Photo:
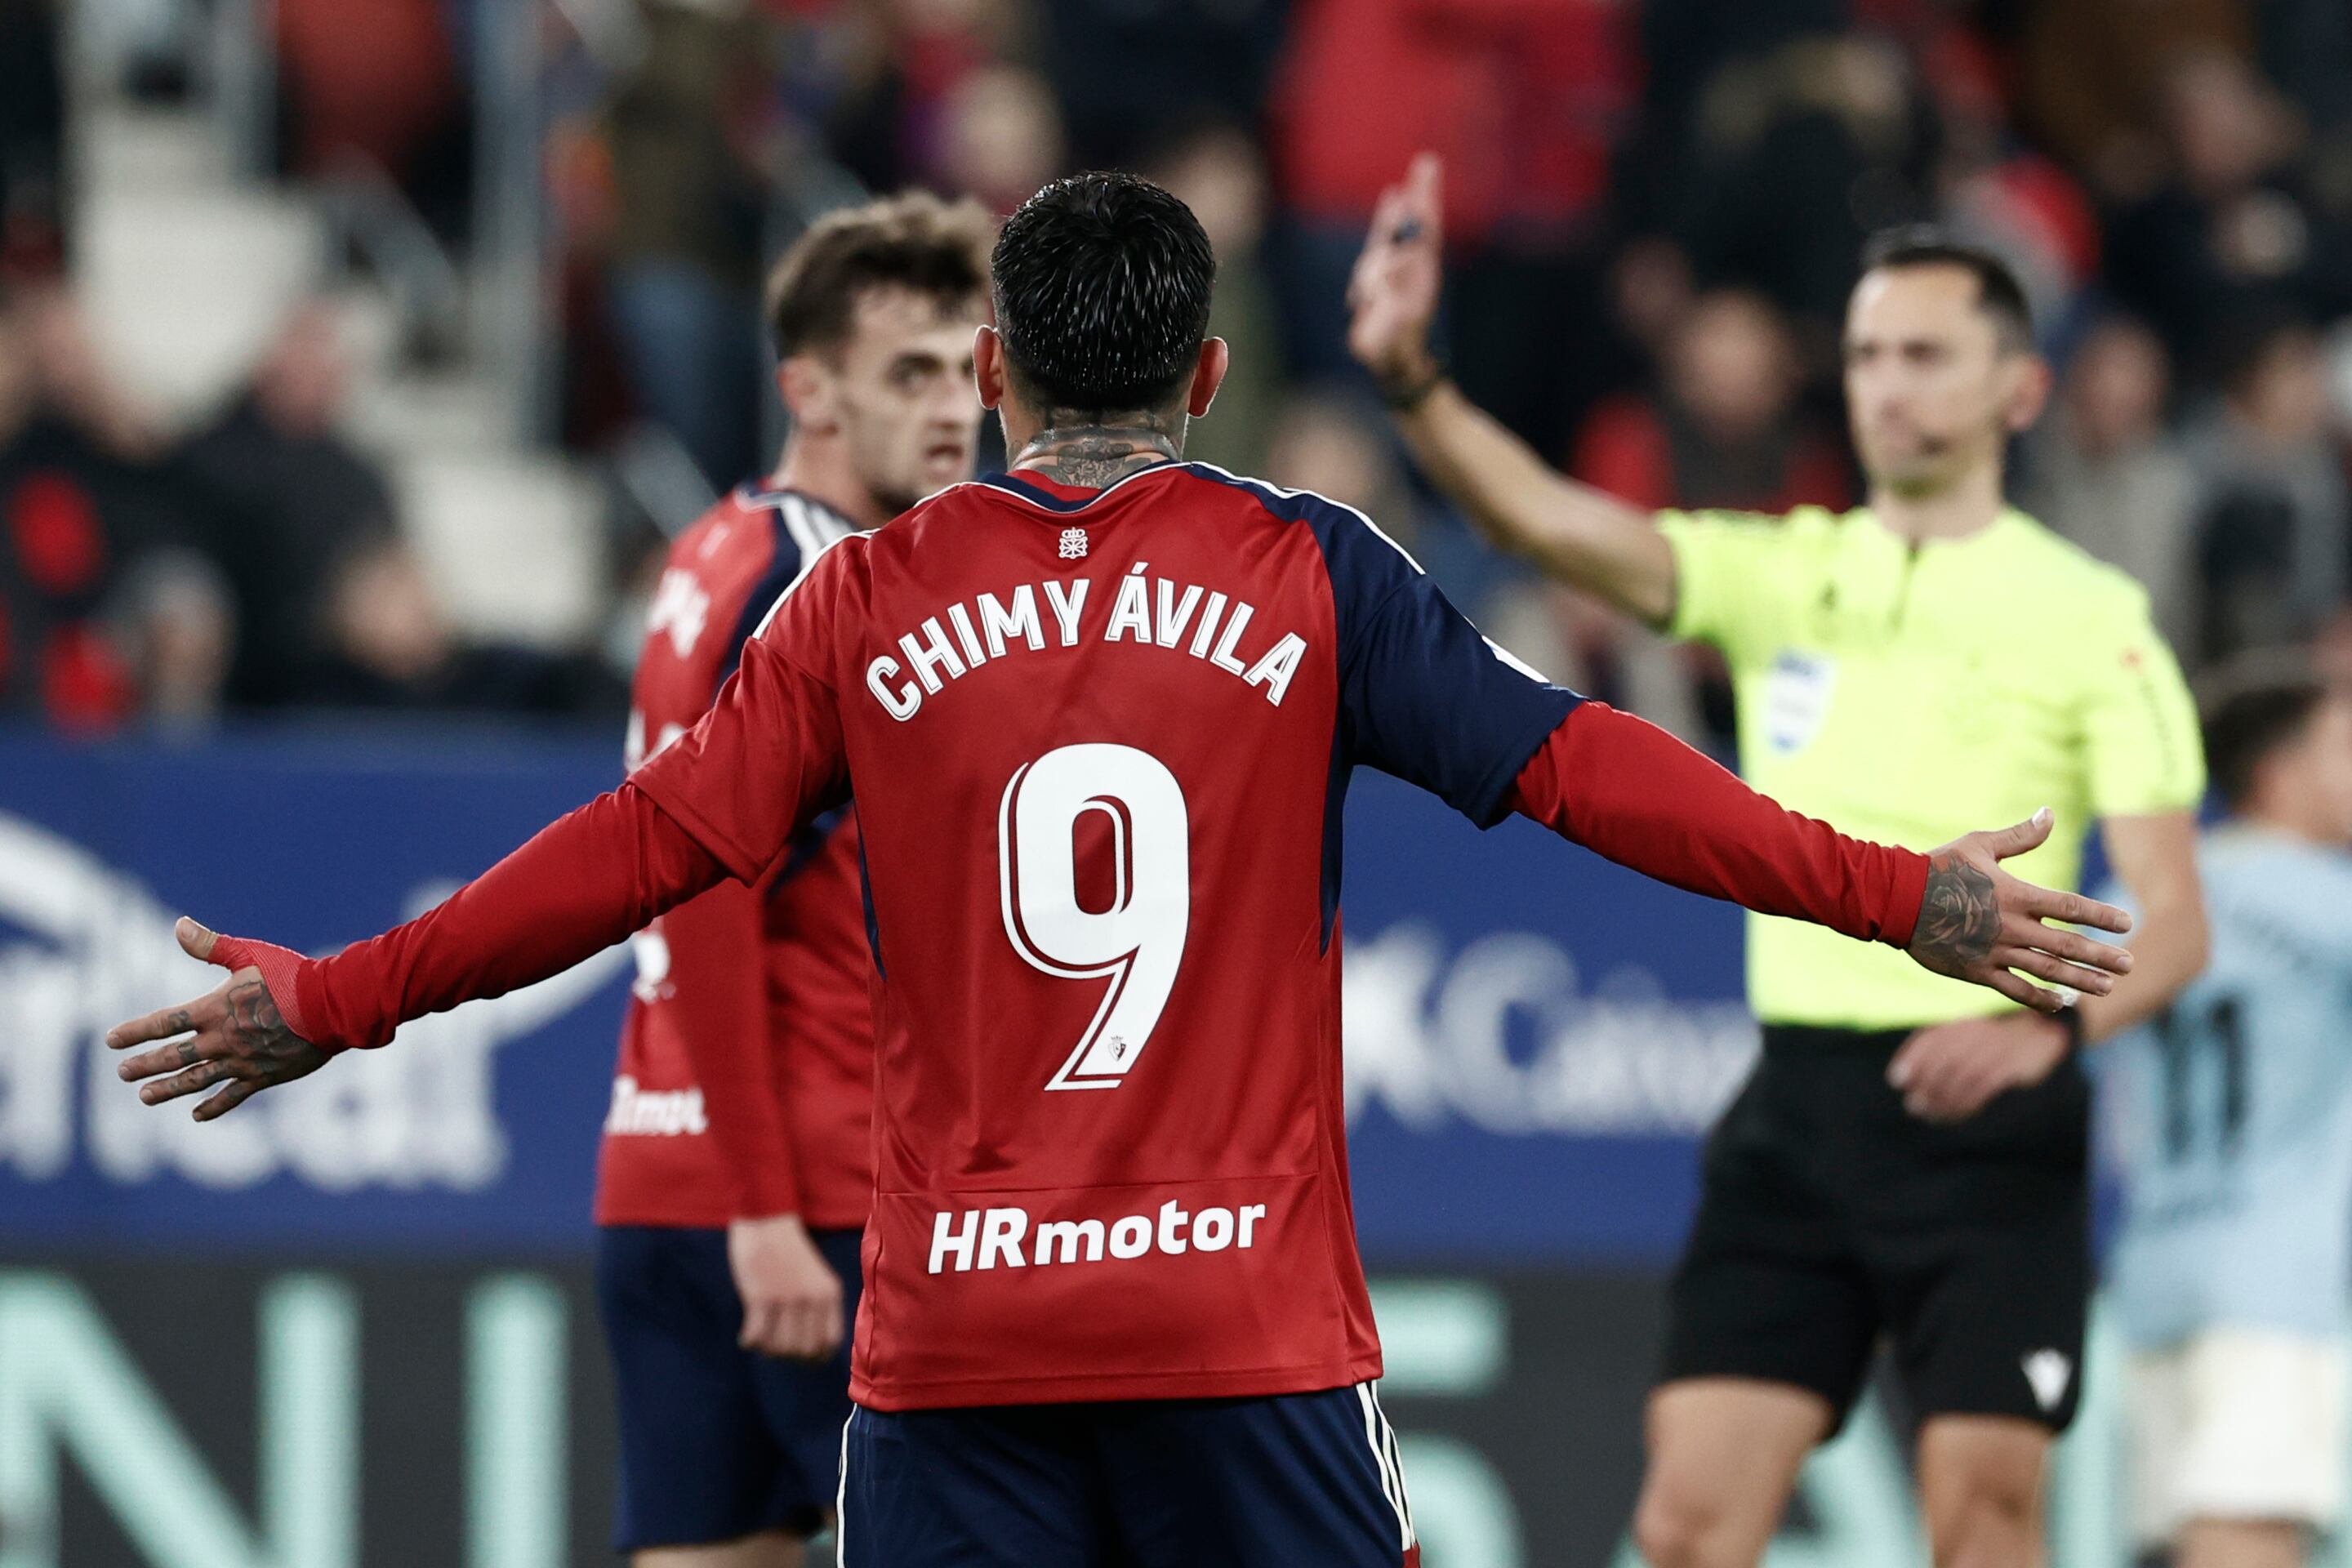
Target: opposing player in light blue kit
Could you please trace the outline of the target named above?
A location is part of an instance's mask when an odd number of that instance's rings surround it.
[[[2127,1217],[2111,1261],[2110,1282],[2129,1345],[2135,1524],[2145,1548],[2172,1547],[2175,1568],[2300,1568],[2312,1534],[2343,1515],[2347,1466],[2346,1383],[2352,1310],[2352,692],[2327,688],[2305,669],[2239,667],[2207,702],[2208,763],[2230,811],[2200,848],[2213,933],[2210,967],[2156,1021],[2116,1042],[2111,1091],[2120,1094],[2117,1144],[2127,1184]]]

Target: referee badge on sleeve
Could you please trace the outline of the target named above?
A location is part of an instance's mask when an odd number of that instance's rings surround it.
[[[1764,726],[1766,744],[1776,753],[1786,755],[1800,752],[1816,738],[1827,715],[1836,672],[1835,661],[1823,654],[1785,648],[1776,658],[1765,685]]]

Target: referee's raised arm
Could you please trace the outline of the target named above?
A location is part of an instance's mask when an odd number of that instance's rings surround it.
[[[1452,388],[1427,343],[1441,285],[1439,167],[1425,157],[1381,202],[1351,287],[1351,349],[1378,379],[1420,464],[1488,538],[1545,573],[1721,654],[1731,677],[1745,780],[1789,809],[1916,851],[2051,804],[2014,844],[2020,875],[2061,889],[2079,883],[2086,828],[2102,824],[2112,867],[2142,914],[2128,978],[2060,1008],[2030,987],[2053,955],[1992,953],[1971,969],[1852,941],[1813,923],[1750,915],[1747,993],[1764,1046],[1748,1081],[1709,1138],[1698,1214],[1671,1285],[1665,1361],[1644,1422],[1651,1452],[1633,1533],[1646,1562],[1750,1568],[1764,1556],[1806,1452],[1844,1422],[1877,1345],[1891,1341],[1908,1407],[1919,1420],[1916,1478],[1937,1564],[2044,1563],[2040,1500],[2048,1444],[2074,1414],[2088,1293],[2089,1088],[2076,1048],[2165,1010],[2207,959],[2193,816],[2204,781],[2191,702],[2139,586],[2008,502],[2006,449],[2040,416],[2050,387],[2023,284],[1998,255],[1928,228],[1880,235],[1864,251],[1842,331],[1844,404],[1868,501],[1848,510],[1643,512],[1566,479]],[[1921,921],[1939,941],[1983,928],[1982,883]]]
[[[1672,552],[1647,512],[1559,474],[1517,437],[1459,393],[1428,347],[1442,282],[1441,168],[1434,154],[1422,154],[1402,183],[1383,193],[1349,288],[1350,349],[1374,375],[1421,467],[1492,542],[1654,626],[1664,626],[1674,617],[1675,569]]]

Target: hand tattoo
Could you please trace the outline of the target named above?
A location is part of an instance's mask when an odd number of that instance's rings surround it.
[[[1932,856],[1924,896],[1909,950],[1927,967],[1947,974],[1960,974],[1991,956],[2002,921],[1993,879],[1987,870],[1947,851]]]
[[[116,1069],[122,1080],[140,1084],[139,1098],[150,1106],[213,1089],[194,1110],[196,1121],[215,1120],[262,1089],[303,1077],[325,1065],[330,1054],[292,1029],[257,967],[246,965],[201,998],[115,1026],[105,1037],[111,1049],[152,1042],[152,1048],[122,1058]],[[183,945],[194,956],[206,948],[221,963],[217,937],[199,944],[183,929]]]
[[[222,1058],[233,1065],[229,1074],[264,1088],[306,1075],[324,1063],[327,1055],[289,1029],[263,981],[254,978],[232,984],[224,999],[228,1012],[220,1030],[227,1048]]]

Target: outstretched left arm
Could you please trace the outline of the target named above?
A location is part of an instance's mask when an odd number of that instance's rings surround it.
[[[714,708],[688,735],[646,763],[616,790],[567,815],[432,910],[390,931],[316,961],[271,944],[215,935],[191,921],[182,922],[180,942],[192,954],[232,970],[229,980],[207,995],[117,1026],[107,1037],[110,1047],[169,1041],[119,1066],[151,1104],[224,1085],[195,1110],[200,1121],[222,1114],[255,1091],[315,1070],[332,1051],[384,1045],[401,1022],[549,977],[624,939],[658,915],[727,878],[754,881],[807,818],[846,793],[845,763],[831,689],[793,659],[756,638]]]
[[[184,918],[175,931],[185,952],[233,971],[220,987],[202,997],[116,1026],[106,1037],[113,1049],[159,1040],[170,1042],[121,1061],[117,1070],[152,1104],[224,1086],[194,1110],[198,1121],[216,1118],[258,1090],[313,1072],[337,1051],[384,1045],[401,1022],[474,998],[496,995],[561,972],[627,937],[663,910],[726,878],[727,868],[635,785],[627,784],[564,816],[425,915],[327,958],[314,960],[274,944],[216,934]]]

